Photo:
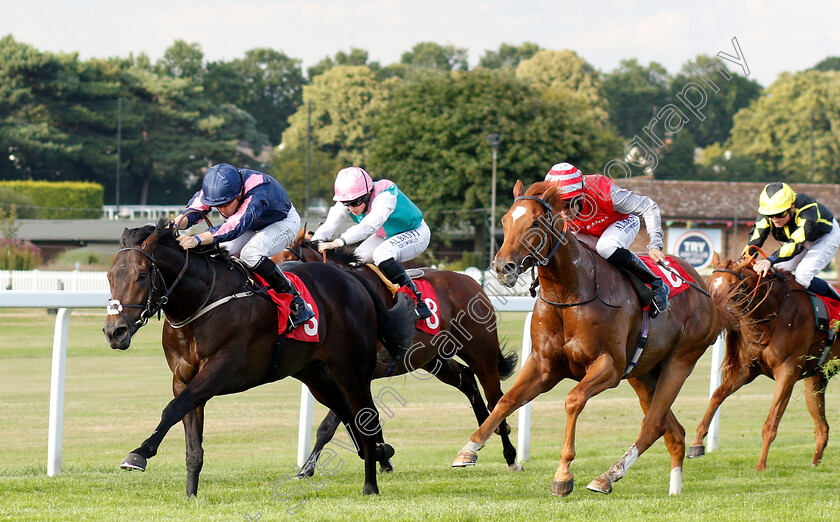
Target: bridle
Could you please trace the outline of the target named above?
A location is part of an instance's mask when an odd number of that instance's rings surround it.
[[[547,265],[558,249],[561,244],[565,242],[565,234],[567,227],[567,221],[561,217],[564,223],[563,232],[560,234],[555,243],[550,249],[546,256],[539,256],[538,253],[532,252],[521,259],[517,268],[521,274],[524,270],[524,265],[527,260],[531,259],[531,266],[543,266]],[[551,236],[555,236],[553,209],[544,199],[534,196],[523,195],[514,199],[514,204],[519,201],[524,200],[530,200],[538,202],[543,208],[545,212],[545,216],[551,225],[551,229],[548,231]]]
[[[160,314],[162,307],[166,305],[170,296],[186,272],[189,264],[189,250],[186,251],[185,263],[172,285],[168,286],[159,268],[153,255],[138,247],[126,247],[118,250],[117,254],[128,251],[138,251],[151,261],[151,267],[150,286],[145,304],[123,304],[117,299],[109,299],[107,309],[107,315],[119,315],[129,325],[128,319],[122,313],[124,308],[137,308],[142,309],[138,320],[133,323],[138,328],[143,326],[156,314]],[[155,301],[154,296],[158,290],[157,281],[159,277],[164,293]],[[207,302],[215,284],[215,271],[213,282],[200,308]]]
[[[525,256],[520,262],[517,268],[520,274],[523,272],[524,264],[526,260],[531,259],[531,269],[535,266],[546,266],[562,244],[566,243],[565,234],[568,229],[568,223],[561,215],[560,218],[563,222],[563,229],[561,233],[557,233],[554,227],[556,220],[553,214],[554,210],[548,202],[541,198],[534,196],[523,195],[514,198],[514,205],[517,201],[526,200],[530,200],[538,202],[544,209],[546,218],[552,227],[548,231],[551,236],[558,235],[555,242],[546,256],[540,256],[536,253],[532,252]],[[621,306],[613,305],[607,303],[600,298],[599,286],[597,280],[597,266],[595,260],[594,254],[588,247],[587,249],[592,257],[593,267],[593,277],[595,289],[594,296],[589,299],[583,301],[571,303],[563,303],[549,300],[543,297],[541,291],[537,291],[540,300],[546,303],[559,308],[568,308],[587,304],[596,300],[609,307],[614,308],[621,308]],[[532,291],[532,296],[538,283],[536,277],[531,285]]]

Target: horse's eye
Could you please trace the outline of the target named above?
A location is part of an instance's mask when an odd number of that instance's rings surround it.
[[[536,229],[540,228],[541,224],[539,221],[534,221],[530,227],[528,228],[532,229]]]
[[[148,277],[148,273],[144,272],[142,272],[138,275],[138,279],[137,277],[138,282],[143,281]]]

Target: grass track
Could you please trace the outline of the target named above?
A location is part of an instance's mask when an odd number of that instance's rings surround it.
[[[771,450],[766,473],[753,471],[761,445],[761,427],[768,410],[774,382],[762,377],[728,400],[722,408],[721,449],[699,460],[685,461],[682,496],[668,497],[668,455],[661,440],[644,453],[609,497],[585,491],[586,484],[609,467],[634,441],[642,417],[638,402],[626,382],[589,401],[578,425],[575,493],[564,499],[554,498],[547,490],[558,462],[565,416],[563,398],[574,383],[565,381],[533,403],[531,457],[522,473],[507,473],[496,437],[481,452],[478,467],[452,470],[449,464],[477,426],[466,401],[458,392],[435,381],[422,381],[410,376],[374,382],[373,392],[389,385],[406,400],[405,406],[390,400],[393,418],[383,416],[386,439],[396,445],[395,474],[379,476],[380,497],[361,496],[363,464],[355,455],[333,444],[342,468],[332,476],[316,475],[311,482],[283,482],[295,464],[300,383],[291,379],[232,396],[214,398],[208,405],[205,429],[205,462],[197,499],[183,499],[185,478],[183,429],[174,427],[144,473],[123,472],[117,468],[124,456],[150,434],[171,394],[171,377],[160,348],[160,323],[153,321],[138,334],[129,352],[111,352],[101,334],[103,314],[76,311],[71,322],[65,405],[63,471],[58,477],[46,478],[46,456],[50,361],[54,317],[41,310],[0,310],[0,519],[37,520],[244,520],[246,515],[268,520],[300,517],[307,520],[533,519],[604,520],[632,519],[681,520],[836,520],[840,511],[840,456],[836,442],[830,442],[821,467],[810,467],[814,441],[801,383],[797,387]],[[690,439],[707,403],[710,352],[702,358],[677,400],[674,410]],[[520,347],[523,314],[505,314],[500,327],[514,348]],[[827,401],[828,422],[837,424],[839,394],[829,386]],[[301,498],[295,492],[307,495],[295,515],[288,514]],[[318,404],[315,414],[316,424],[326,411]],[[516,432],[516,414],[510,418]]]

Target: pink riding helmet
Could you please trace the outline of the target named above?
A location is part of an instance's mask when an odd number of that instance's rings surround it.
[[[360,197],[370,192],[373,187],[373,182],[370,176],[364,169],[357,167],[350,167],[342,169],[338,173],[334,185],[334,201],[351,201]]]

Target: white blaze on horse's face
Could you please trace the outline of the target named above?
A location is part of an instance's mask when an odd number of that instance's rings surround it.
[[[511,214],[513,221],[514,222],[519,218],[523,216],[527,212],[524,206],[520,205],[513,209],[513,210]]]
[[[723,282],[721,278],[716,278],[716,279],[712,287],[712,290],[713,292],[717,290],[718,288]]]

